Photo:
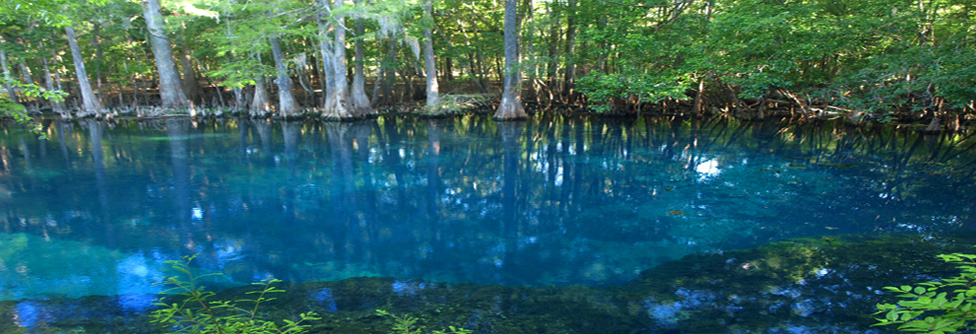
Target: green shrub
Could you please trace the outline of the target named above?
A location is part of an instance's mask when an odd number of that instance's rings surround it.
[[[18,123],[29,126],[31,131],[36,134],[42,139],[46,139],[46,136],[41,133],[42,128],[40,124],[34,122],[33,118],[28,115],[24,106],[6,97],[0,97],[0,117],[8,116],[13,118]],[[20,90],[24,96],[33,98],[38,97],[54,102],[63,102],[67,94],[61,91],[52,91],[41,88],[33,84],[26,84],[12,79],[0,78],[0,84],[13,86]]]
[[[961,272],[958,276],[938,281],[920,283],[915,286],[885,287],[887,291],[898,293],[901,300],[894,304],[886,303],[877,305],[879,311],[874,314],[884,314],[884,318],[877,319],[878,323],[873,326],[898,325],[899,330],[909,332],[947,333],[970,329],[976,324],[976,255],[953,253],[938,256],[948,263],[954,264]]]
[[[199,283],[201,278],[218,274],[196,275],[190,270],[190,264],[197,255],[184,257],[180,260],[166,261],[181,275],[166,278],[162,284],[171,287],[166,293],[176,293],[175,302],[167,303],[165,297],[154,305],[162,307],[151,314],[153,322],[169,325],[176,328],[172,333],[191,333],[198,334],[208,333],[299,334],[308,332],[307,322],[321,319],[313,312],[299,314],[299,321],[283,320],[282,326],[275,322],[262,319],[258,314],[261,304],[275,300],[268,295],[285,291],[272,286],[281,280],[268,279],[253,284],[260,287],[258,290],[247,292],[246,295],[253,295],[255,298],[243,298],[232,301],[210,300],[216,293],[204,289]]]
[[[376,310],[378,315],[392,318],[394,322],[391,333],[389,334],[421,334],[425,328],[424,326],[417,325],[419,319],[408,314],[401,316],[394,314],[384,310]],[[472,334],[471,330],[450,326],[445,330],[436,330],[430,333],[435,334]]]

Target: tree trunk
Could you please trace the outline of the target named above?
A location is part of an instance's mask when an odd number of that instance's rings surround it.
[[[402,79],[403,83],[403,89],[400,91],[403,93],[398,96],[398,101],[412,101],[414,93],[414,75],[417,71],[417,69],[414,65],[409,56],[408,55],[407,60],[410,63],[405,66],[400,68],[398,77]]]
[[[449,56],[444,58],[444,76],[445,80],[449,82],[449,83],[454,80],[453,69],[453,63],[452,58]]]
[[[250,111],[250,116],[256,118],[262,118],[267,116],[270,112],[270,106],[268,93],[265,84],[266,80],[262,77],[260,77],[255,80],[255,89],[253,98],[251,102]]]
[[[529,25],[528,31],[524,40],[523,38],[523,50],[521,54],[528,57],[531,66],[528,70],[527,68],[529,85],[527,98],[531,101],[537,101],[537,87],[536,82],[538,71],[538,66],[534,59],[535,57],[533,40],[535,35],[535,27],[533,14],[532,1],[530,0],[525,0],[523,4],[523,10],[525,11],[525,15],[524,19]]]
[[[202,89],[198,81],[192,62],[192,56],[188,50],[181,54],[180,59],[183,75],[182,81],[185,94],[189,101],[199,104],[202,104],[203,98],[201,93]]]
[[[574,91],[574,87],[576,71],[574,56],[577,30],[575,21],[576,11],[576,0],[569,0],[568,3],[567,23],[565,56],[566,58],[566,69],[563,90],[563,96],[567,102],[572,102]]]
[[[474,56],[473,58],[476,72],[474,77],[476,77],[479,83],[478,85],[485,88],[485,92],[489,87],[490,83],[488,82],[487,75],[488,70],[486,70],[489,66],[485,65],[485,61],[483,55],[482,48],[474,48]],[[479,30],[477,23],[473,27],[473,34],[476,38],[484,36]]]
[[[73,27],[69,25],[65,29],[73,59],[73,61],[76,71],[77,80],[81,91],[82,107],[82,111],[79,116],[86,117],[90,115],[97,114],[103,109],[93,91],[87,76],[87,73]]]
[[[214,80],[210,77],[206,77],[209,84],[213,88],[217,95],[220,106],[226,106],[226,103],[220,88]],[[194,61],[205,73],[209,71],[198,59],[191,54],[188,54],[189,57],[193,58]],[[195,79],[193,82],[198,86],[197,90],[201,92],[202,98],[206,98],[202,88]],[[193,78],[197,77],[194,72]]]
[[[432,30],[428,28],[423,30],[423,35],[425,39],[423,47],[426,71],[426,103],[427,113],[431,115],[439,115],[444,112],[438,108],[439,92],[436,64],[433,46]],[[433,25],[432,6],[433,0],[427,0],[424,5],[425,12],[430,25]]]
[[[4,83],[4,88],[6,89],[10,99],[12,101],[15,103],[19,103],[15,90],[9,82],[13,81],[10,69],[8,63],[5,51],[2,49],[0,49],[0,65],[2,68],[4,79],[8,81]]]
[[[189,107],[190,103],[183,91],[181,79],[174,60],[172,46],[164,28],[160,8],[159,0],[142,0],[143,13],[149,33],[149,38],[153,51],[160,83],[159,88],[163,108],[178,108]]]
[[[25,62],[18,62],[18,67],[21,73],[23,82],[30,84],[35,84],[31,74],[30,70]],[[29,106],[32,110],[37,110],[39,107],[37,98],[32,98],[28,97],[28,101],[23,101],[23,103]]]
[[[330,37],[329,31],[331,28],[331,24],[326,13],[329,5],[326,0],[318,0],[318,6],[321,6],[318,23],[319,27],[319,49],[322,61],[322,70],[325,76],[322,81],[324,96],[323,107],[323,111],[331,104],[331,100],[334,96],[335,81],[334,69],[335,67],[333,53],[333,42]]]
[[[246,103],[246,98],[242,88],[234,87],[233,90],[234,99],[234,103],[233,108],[236,110],[243,110]]]
[[[355,39],[354,62],[354,73],[350,99],[353,108],[357,114],[374,116],[376,113],[372,108],[368,97],[365,92],[364,55],[364,47],[362,38]],[[365,29],[365,24],[362,19],[356,19],[354,30],[356,37],[361,37]],[[357,5],[362,0],[356,0]]]
[[[299,109],[296,101],[294,97],[292,80],[289,78],[283,52],[281,49],[279,40],[276,36],[269,39],[272,47],[272,52],[277,73],[276,83],[278,88],[279,103],[278,114],[285,119],[291,119],[299,116]]]
[[[388,37],[388,44],[385,62],[382,67],[384,73],[382,87],[382,98],[380,104],[389,105],[396,103],[395,93],[396,74],[397,52],[395,36],[392,35]]]
[[[117,93],[118,101],[118,107],[124,107],[125,103],[124,102],[124,95],[123,93],[125,88],[121,82],[116,82]]]
[[[923,132],[928,133],[936,133],[942,130],[942,122],[940,117],[934,112],[933,113],[933,118],[923,131]]]
[[[313,56],[312,66],[309,66],[307,53],[303,52],[295,56],[296,70],[296,74],[299,84],[305,93],[303,101],[309,109],[313,109],[315,106],[316,95],[312,84],[314,77],[313,73],[317,73],[317,72]]]
[[[143,99],[146,105],[148,105],[152,104],[149,94],[148,89],[149,91],[149,84],[147,83],[146,76],[144,75],[138,75],[138,80],[141,84],[142,87]]]
[[[548,15],[553,18],[549,33],[549,40],[548,59],[546,70],[549,99],[552,100],[553,91],[557,86],[558,51],[560,32],[560,26],[552,5],[550,3]]]
[[[703,107],[702,103],[704,95],[705,83],[705,77],[703,76],[699,81],[697,92],[694,101],[693,112],[700,115],[703,111],[702,107]]]
[[[54,79],[50,68],[48,59],[45,55],[41,57],[44,73],[45,88],[50,91],[55,91],[55,84]],[[65,107],[63,102],[59,102],[51,101],[51,106],[53,110],[57,113],[63,118],[70,118],[70,115],[67,111]],[[39,45],[42,53],[46,52],[45,51],[45,47],[42,40]]]
[[[95,47],[96,53],[95,69],[96,85],[97,92],[96,95],[100,103],[104,103],[103,98],[103,78],[102,74],[104,55],[101,45],[100,28],[100,24],[95,23],[93,26],[91,43]]]
[[[344,17],[335,17],[336,25],[334,32],[334,43],[332,52],[333,60],[333,72],[331,73],[334,77],[332,81],[334,85],[331,99],[324,109],[322,115],[325,120],[338,121],[352,120],[360,117],[351,106],[349,99],[349,89],[348,80],[346,76],[346,59],[345,38]],[[341,12],[343,8],[345,0],[336,0],[333,7],[333,12]]]
[[[525,119],[527,116],[520,100],[519,81],[518,39],[516,18],[517,4],[516,0],[506,0],[504,30],[505,63],[504,86],[501,103],[493,117],[496,121],[518,120]]]
[[[383,60],[380,61],[380,66],[377,68],[376,75],[373,85],[373,93],[370,100],[371,109],[376,107],[378,105],[380,93],[381,83],[385,81],[383,73],[384,73],[383,66]],[[382,50],[382,39],[377,39],[377,48]]]

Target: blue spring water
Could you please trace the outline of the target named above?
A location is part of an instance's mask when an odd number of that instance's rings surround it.
[[[387,117],[359,123],[277,123],[243,120],[194,121],[182,119],[147,121],[51,123],[47,128],[48,139],[41,140],[14,124],[4,124],[0,136],[0,300],[71,298],[93,295],[120,295],[126,309],[145,310],[162,277],[174,274],[165,261],[198,253],[194,266],[202,273],[220,273],[207,284],[218,287],[245,284],[267,278],[304,282],[371,276],[519,286],[616,285],[632,280],[642,271],[689,254],[750,247],[787,238],[841,234],[909,233],[936,235],[973,231],[975,139],[962,133],[931,136],[887,126],[853,128],[831,123],[747,123],[729,119],[685,119],[595,120],[561,117],[518,123],[496,123],[479,116],[436,120],[421,120]],[[402,294],[423,287],[404,284]]]

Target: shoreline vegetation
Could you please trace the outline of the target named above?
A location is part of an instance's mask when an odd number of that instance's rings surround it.
[[[972,127],[972,113],[966,108],[954,110],[950,109],[935,113],[929,110],[920,114],[908,111],[896,112],[862,112],[832,105],[824,101],[799,99],[784,90],[778,94],[790,94],[788,99],[782,95],[760,98],[733,98],[732,102],[721,102],[722,108],[712,106],[702,107],[695,96],[698,92],[688,91],[689,99],[669,99],[655,103],[648,102],[632,103],[609,112],[601,105],[590,102],[578,103],[566,103],[559,101],[524,100],[525,110],[529,117],[547,117],[543,115],[568,115],[619,118],[662,117],[732,117],[747,121],[752,120],[783,119],[800,122],[843,119],[848,124],[880,123],[911,127],[926,133],[951,132],[963,132]],[[106,108],[94,113],[58,113],[50,106],[42,106],[40,99],[47,98],[51,101],[66,100],[57,93],[53,93],[37,88],[33,94],[38,100],[15,109],[7,108],[6,113],[0,113],[0,119],[11,119],[23,123],[31,117],[70,119],[90,119],[108,120],[116,118],[145,120],[176,117],[201,118],[230,117],[287,121],[303,120],[340,121],[355,121],[383,116],[400,116],[424,118],[435,118],[468,115],[492,115],[500,103],[500,96],[477,93],[440,95],[439,113],[430,113],[421,100],[376,107],[371,113],[354,117],[335,119],[323,118],[323,108],[301,108],[288,115],[277,114],[273,105],[269,113],[255,114],[248,109],[227,105],[190,106],[171,108],[156,106],[130,106]],[[906,99],[905,104],[914,103],[912,99]]]
[[[525,119],[526,113],[577,112],[608,116],[674,115],[723,115],[748,119],[786,116],[797,120],[844,118],[853,123],[874,122],[922,125],[925,132],[960,131],[969,126],[976,111],[976,0],[855,1],[683,0],[554,1],[402,0],[380,1],[319,0],[315,1],[274,0],[257,3],[226,0],[204,1],[41,0],[0,4],[0,112],[25,122],[26,113],[44,111],[65,118],[155,117],[173,114],[197,117],[228,113],[249,118],[355,120],[387,113],[439,117],[455,113],[490,112],[497,121]]]
[[[677,100],[670,103],[646,104],[637,109],[622,110],[614,113],[603,113],[585,105],[554,104],[542,106],[535,101],[525,101],[525,111],[529,117],[575,116],[630,119],[649,117],[705,118],[714,117],[730,117],[745,121],[784,120],[792,122],[844,120],[847,124],[856,126],[871,123],[889,124],[901,127],[908,127],[925,133],[954,132],[964,132],[973,127],[970,115],[961,114],[944,117],[927,117],[908,114],[889,115],[861,114],[856,118],[848,110],[828,105],[806,104],[807,113],[798,111],[798,104],[790,104],[786,101],[770,99],[770,105],[760,113],[757,109],[747,109],[728,112],[718,110],[695,112],[691,109],[692,100]],[[62,117],[47,107],[15,114],[0,115],[0,120],[6,119],[26,124],[23,120],[25,115],[27,120],[82,119],[111,120],[115,119],[148,120],[170,118],[210,119],[229,117],[247,119],[262,119],[278,121],[334,121],[347,122],[364,120],[383,116],[394,117],[439,118],[472,115],[492,115],[499,105],[500,99],[490,99],[480,95],[448,96],[455,101],[452,106],[435,115],[426,112],[420,101],[377,108],[372,115],[338,120],[321,118],[322,109],[306,109],[287,116],[272,114],[257,116],[251,115],[248,110],[222,106],[203,107],[167,108],[156,106],[125,107],[108,109],[81,117]],[[760,101],[741,100],[748,105],[757,106]],[[42,124],[33,124],[39,131]]]

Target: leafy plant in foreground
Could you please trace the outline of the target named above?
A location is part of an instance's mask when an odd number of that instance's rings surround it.
[[[394,320],[394,324],[392,328],[391,334],[421,334],[426,327],[417,325],[419,319],[408,314],[402,316],[394,314],[384,310],[376,310],[378,315],[392,318]],[[453,326],[449,326],[447,330],[436,330],[431,333],[436,334],[470,334],[474,331],[462,328],[457,328]]]
[[[874,314],[885,314],[884,318],[878,320],[876,326],[897,324],[899,330],[909,332],[947,333],[970,329],[976,324],[976,255],[954,253],[938,255],[943,260],[954,265],[963,272],[957,276],[939,281],[920,283],[915,286],[904,285],[900,287],[886,287],[885,290],[898,293],[898,297],[904,299],[894,304],[886,303],[877,305],[879,311]]]
[[[268,295],[275,293],[281,293],[286,291],[271,286],[281,281],[276,279],[267,279],[253,284],[261,288],[257,290],[246,292],[246,296],[254,294],[255,298],[243,298],[232,301],[210,300],[216,293],[206,290],[198,283],[201,278],[220,274],[195,275],[188,266],[197,255],[184,257],[180,260],[166,261],[182,275],[166,278],[162,284],[171,287],[166,293],[177,293],[177,302],[167,303],[163,297],[155,305],[162,307],[152,313],[153,322],[172,325],[177,328],[173,333],[245,333],[264,334],[277,333],[296,334],[307,333],[309,326],[306,322],[321,319],[313,312],[300,314],[299,321],[283,320],[284,325],[262,319],[258,314],[261,304],[275,300]]]

